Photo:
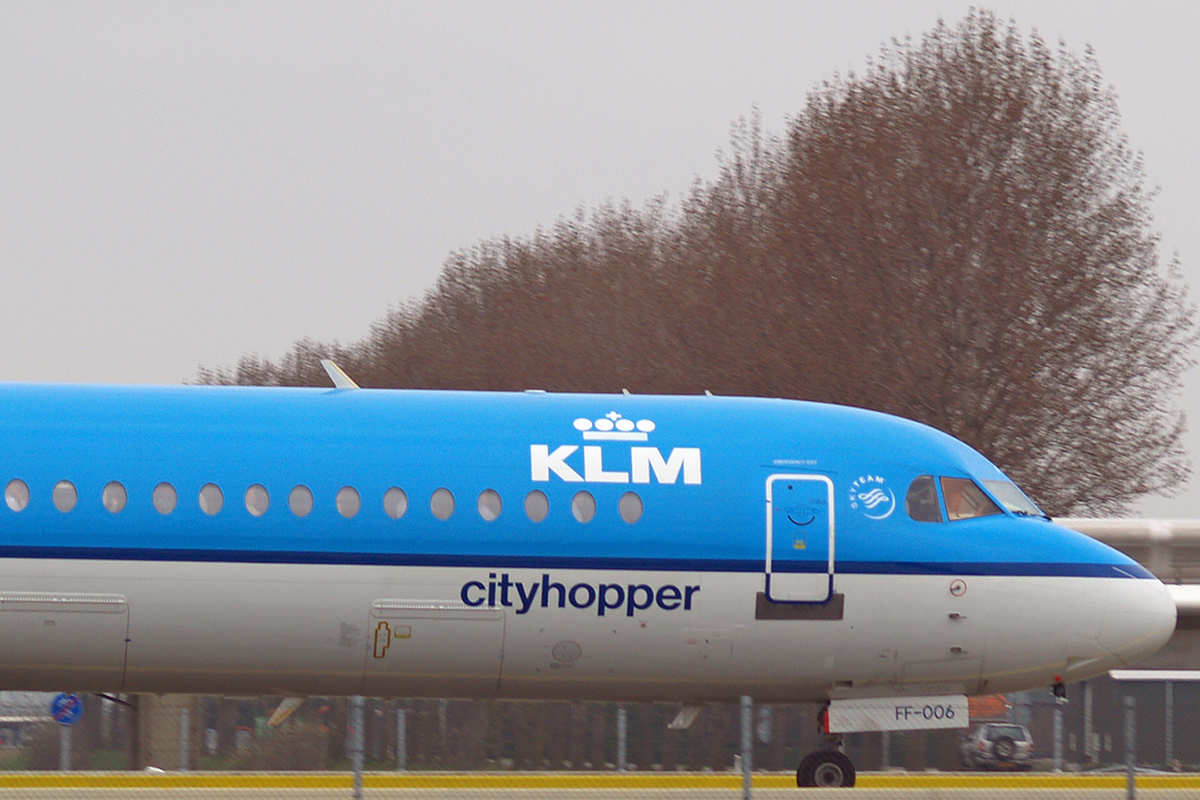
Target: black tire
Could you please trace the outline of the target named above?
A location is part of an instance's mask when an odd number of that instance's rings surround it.
[[[813,771],[816,759],[821,754],[818,752],[813,752],[805,756],[798,765],[796,776],[797,786],[800,788],[810,788],[815,787]]]
[[[827,788],[844,787],[854,787],[856,780],[856,773],[853,765],[849,758],[839,751],[822,751],[817,753],[811,769],[812,779],[810,786]]]
[[[1005,736],[1001,736],[994,740],[992,750],[994,758],[998,761],[1011,761],[1015,755],[1015,744],[1012,738]]]

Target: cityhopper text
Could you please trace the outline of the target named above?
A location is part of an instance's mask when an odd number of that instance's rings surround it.
[[[598,616],[604,616],[610,612],[633,617],[636,612],[656,608],[666,611],[691,610],[701,586],[665,584],[656,587],[640,583],[601,583],[579,582],[570,585],[554,580],[550,574],[542,574],[540,581],[525,582],[512,579],[509,573],[490,573],[487,581],[473,580],[463,584],[460,594],[463,603],[472,607],[512,607],[518,615],[525,614],[535,607],[550,608],[594,609]]]

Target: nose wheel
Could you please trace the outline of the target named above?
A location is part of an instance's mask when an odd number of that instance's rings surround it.
[[[797,768],[797,786],[802,788],[819,787],[851,787],[855,785],[856,773],[853,764],[845,754],[835,750],[825,750],[811,753],[804,757]]]

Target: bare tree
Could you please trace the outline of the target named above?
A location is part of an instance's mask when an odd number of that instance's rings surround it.
[[[925,421],[977,446],[1011,472],[1053,512],[1117,512],[1135,495],[1176,486],[1187,471],[1180,444],[1183,421],[1174,404],[1195,332],[1175,267],[1161,275],[1140,160],[1120,133],[1116,101],[1093,58],[1051,52],[1035,34],[1027,40],[987,12],[973,12],[954,29],[941,24],[918,43],[892,43],[862,78],[851,77],[817,89],[791,127],[783,155],[785,175],[772,207],[781,269],[793,280],[794,318],[811,321],[801,335],[806,349],[840,357],[828,370],[826,399],[878,408]]]
[[[196,381],[201,384],[220,385],[322,386],[327,384],[328,378],[320,364],[320,360],[328,358],[353,371],[362,364],[361,345],[346,348],[336,344],[326,345],[315,342],[310,339],[302,339],[294,344],[291,349],[278,363],[253,355],[242,356],[235,368],[200,368]]]
[[[345,348],[302,341],[278,364],[250,357],[231,370],[203,371],[201,382],[324,384],[316,359],[334,354],[362,385],[435,388],[734,393],[815,399],[874,408],[921,420],[966,440],[1000,464],[1052,513],[1114,513],[1142,494],[1176,488],[1187,473],[1177,396],[1196,333],[1176,263],[1161,271],[1140,159],[1120,132],[1116,100],[1089,51],[1082,59],[999,22],[989,11],[973,11],[957,26],[940,25],[921,39],[886,45],[867,71],[819,86],[781,137],[766,135],[755,118],[735,126],[732,147],[713,182],[698,184],[677,211],[658,199],[639,211],[624,203],[583,211],[529,237],[494,239],[451,255],[437,284],[421,301],[396,308],[361,342]]]

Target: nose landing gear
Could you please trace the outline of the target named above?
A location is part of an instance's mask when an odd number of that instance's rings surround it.
[[[826,740],[826,749],[810,753],[802,759],[797,769],[797,786],[801,788],[822,787],[851,787],[855,785],[856,777],[855,769],[851,761],[841,750],[843,739],[841,734],[830,734],[828,720],[829,708],[827,704],[818,714],[818,727]]]

